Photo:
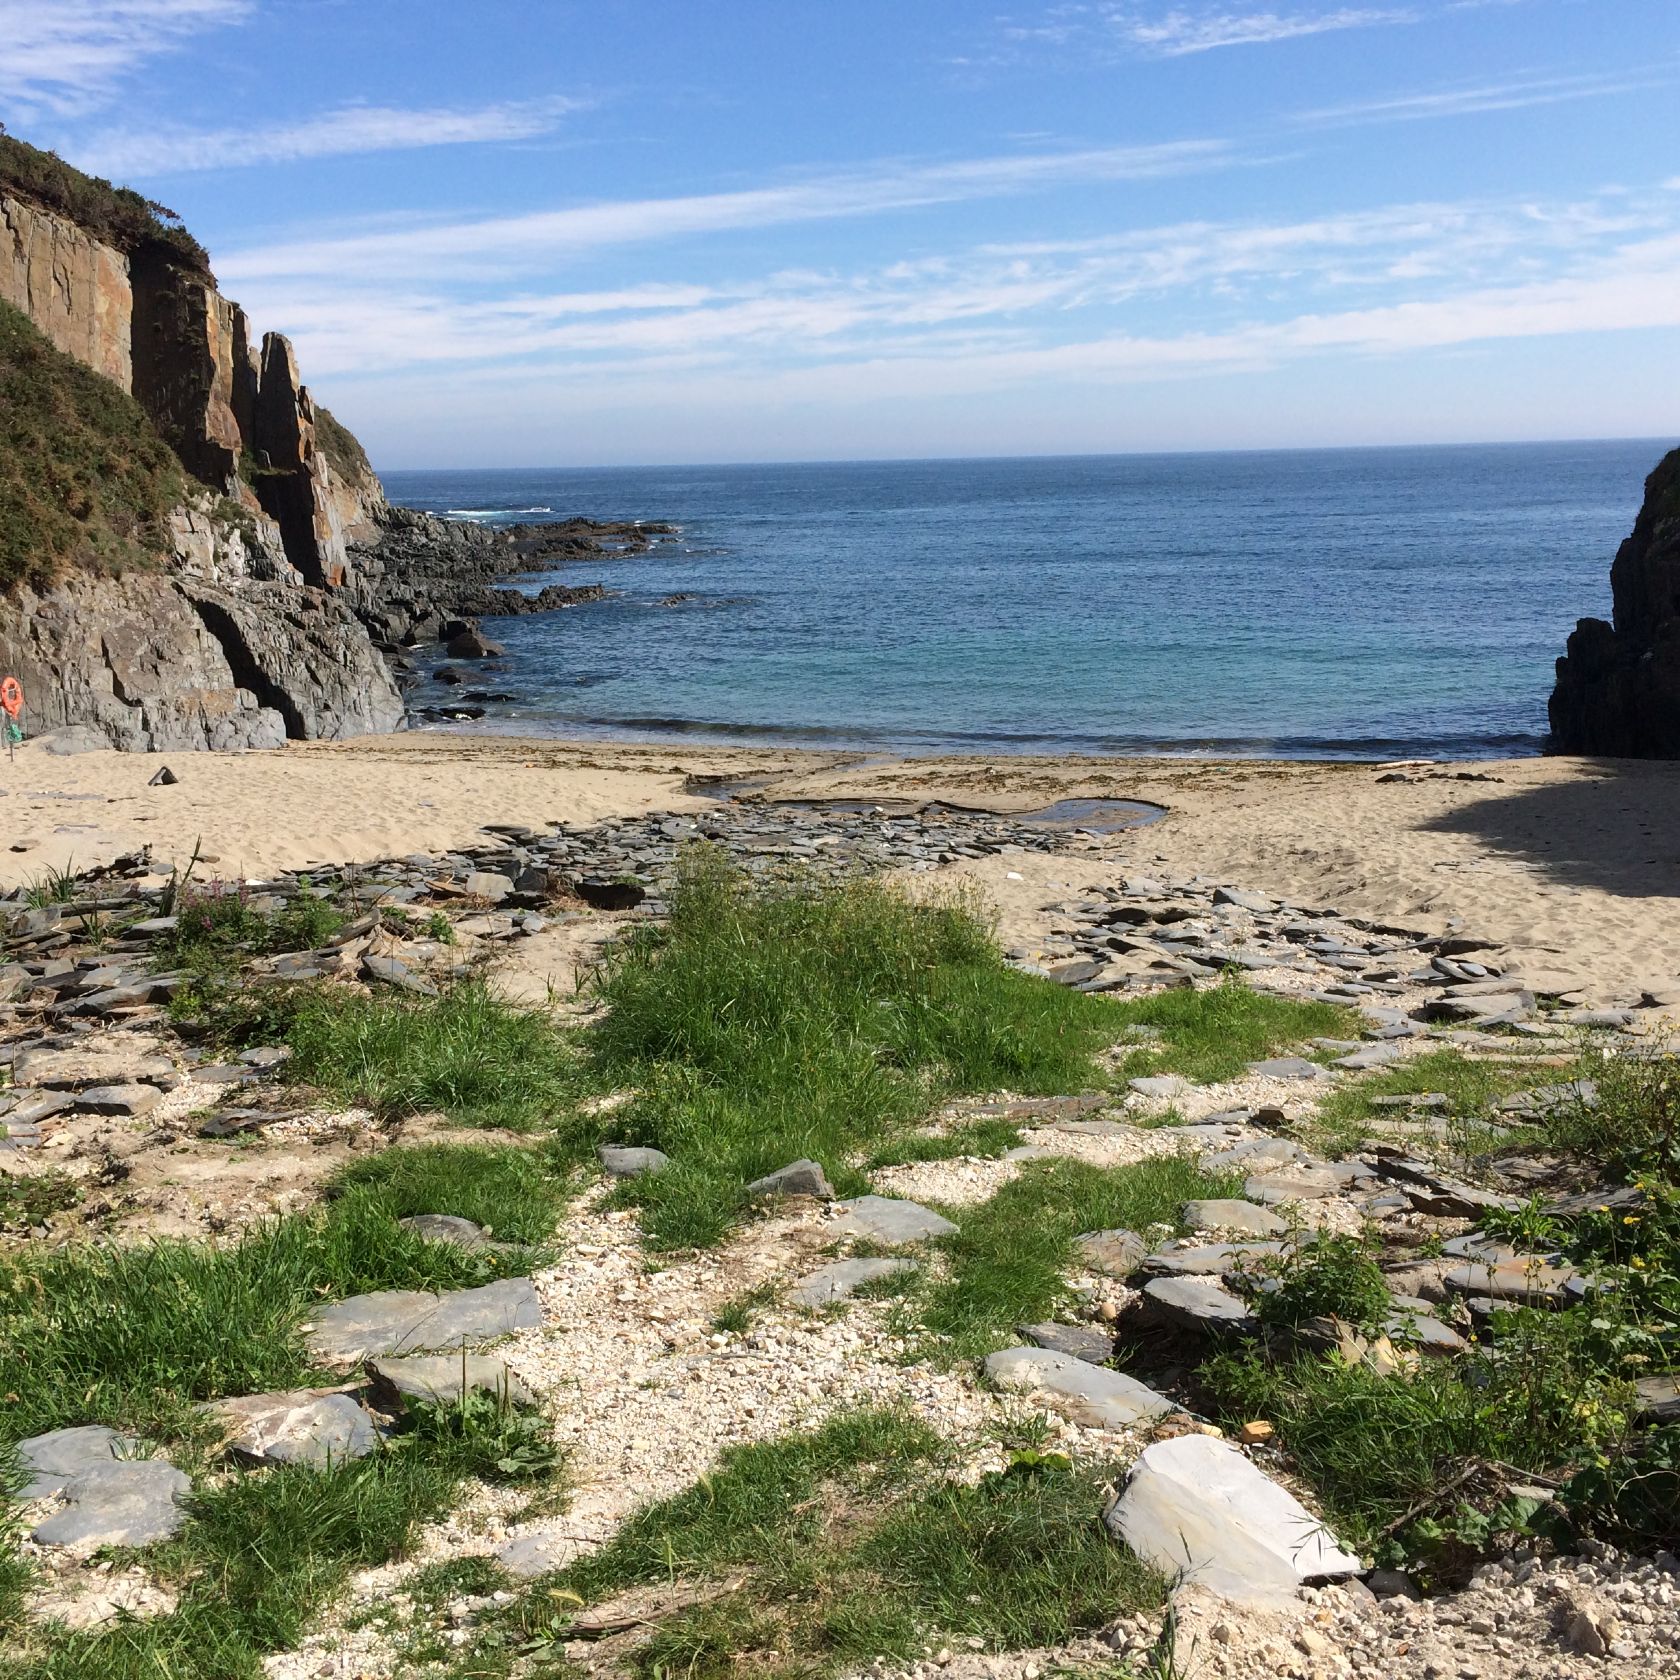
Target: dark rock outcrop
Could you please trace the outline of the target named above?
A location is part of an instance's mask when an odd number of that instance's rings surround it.
[[[1551,752],[1646,758],[1680,758],[1680,449],[1666,455],[1646,482],[1644,502],[1631,535],[1622,543],[1612,567],[1613,624],[1591,618],[1581,620],[1568,640],[1566,655],[1556,663],[1557,683],[1550,700]]]

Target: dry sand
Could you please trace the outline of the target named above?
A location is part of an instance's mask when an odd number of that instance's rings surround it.
[[[161,870],[202,846],[201,875],[256,877],[313,863],[364,861],[474,842],[485,823],[589,824],[608,816],[703,807],[687,778],[733,776],[761,780],[765,796],[950,802],[1023,812],[1065,797],[1129,797],[1166,806],[1162,821],[1115,837],[1090,858],[996,858],[966,867],[1001,907],[1006,940],[1033,938],[1046,898],[1124,873],[1202,874],[1299,902],[1440,930],[1452,919],[1513,949],[1528,968],[1565,968],[1606,992],[1646,983],[1673,986],[1680,971],[1680,764],[1542,759],[1407,768],[1403,782],[1373,765],[1060,758],[875,758],[756,749],[571,743],[425,732],[232,756],[88,754],[56,758],[34,743],[0,766],[0,845],[0,882],[10,886],[72,863],[83,868],[149,844]],[[166,759],[181,780],[161,789],[146,784]]]

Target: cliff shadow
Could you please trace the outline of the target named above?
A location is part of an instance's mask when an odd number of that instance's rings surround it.
[[[1419,824],[1420,831],[1472,836],[1504,856],[1524,862],[1554,882],[1635,898],[1680,897],[1680,761],[1605,759],[1564,759],[1577,773],[1565,779],[1482,798]]]

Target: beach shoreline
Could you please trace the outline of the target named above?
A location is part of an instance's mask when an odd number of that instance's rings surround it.
[[[1230,882],[1295,903],[1433,931],[1468,929],[1537,968],[1568,968],[1607,993],[1677,984],[1680,943],[1680,763],[1544,758],[1391,767],[1343,761],[897,756],[741,747],[653,745],[416,732],[239,754],[51,754],[44,742],[28,742],[5,768],[0,886],[14,889],[69,868],[83,871],[148,847],[155,872],[184,867],[197,849],[199,879],[260,879],[277,871],[432,853],[481,842],[488,824],[589,826],[618,817],[708,809],[725,783],[747,800],[918,806],[933,801],[1008,814],[1030,813],[1061,799],[1126,799],[1165,807],[1160,820],[1082,842],[1084,853],[1053,860],[994,858],[959,864],[997,905],[1005,930],[1028,931],[1046,892],[1092,879],[1158,872]],[[165,761],[179,780],[149,785]]]

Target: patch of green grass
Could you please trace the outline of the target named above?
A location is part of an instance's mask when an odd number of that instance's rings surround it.
[[[1672,1183],[1680,1181],[1680,1058],[1667,1055],[1651,1058],[1585,1056],[1579,1072],[1598,1086],[1595,1102],[1566,1101],[1544,1112],[1542,1129],[1549,1145],[1601,1164],[1618,1177],[1658,1175]]]
[[[334,1192],[355,1191],[383,1209],[394,1220],[420,1214],[454,1214],[484,1226],[499,1240],[538,1246],[552,1241],[571,1194],[573,1181],[569,1168],[552,1145],[494,1146],[468,1143],[434,1143],[388,1149],[348,1165],[333,1180]]]
[[[1574,1077],[1573,1071],[1537,1068],[1531,1063],[1473,1060],[1454,1047],[1430,1051],[1330,1089],[1309,1124],[1313,1147],[1338,1155],[1354,1149],[1367,1138],[1404,1123],[1408,1118],[1426,1118],[1443,1113],[1439,1110],[1410,1111],[1373,1105],[1374,1097],[1439,1093],[1448,1097],[1445,1137],[1454,1155],[1472,1153],[1485,1142],[1485,1130],[1476,1123],[1490,1119],[1500,1099],[1525,1088]]]
[[[298,1330],[321,1301],[380,1288],[467,1287],[518,1270],[518,1257],[427,1242],[397,1225],[373,1193],[355,1192],[319,1212],[282,1219],[221,1248],[170,1240],[136,1247],[81,1247],[0,1258],[0,1391],[18,1397],[7,1406],[3,1430],[12,1437],[96,1421],[149,1434],[192,1433],[194,1401],[299,1385],[312,1370]]]
[[[984,1203],[951,1210],[960,1230],[940,1241],[949,1266],[906,1316],[909,1331],[918,1327],[941,1358],[974,1358],[1008,1344],[1014,1323],[1050,1316],[1069,1296],[1064,1274],[1074,1267],[1074,1237],[1092,1231],[1124,1227],[1141,1233],[1157,1223],[1180,1229],[1180,1210],[1185,1200],[1240,1195],[1241,1173],[1206,1173],[1189,1156],[1161,1155],[1127,1166],[1103,1169],[1068,1159],[1032,1163]]]
[[[1021,1143],[1021,1123],[998,1117],[982,1116],[957,1122],[940,1133],[908,1132],[892,1140],[872,1154],[865,1166],[866,1171],[907,1164],[969,1157],[996,1159]]]
[[[501,1000],[477,979],[452,985],[434,998],[380,991],[368,996],[346,988],[311,986],[199,991],[173,1011],[179,1021],[223,1044],[284,1043],[294,1052],[282,1071],[290,1082],[318,1089],[346,1104],[366,1106],[385,1119],[438,1110],[459,1124],[527,1131],[543,1126],[570,1126],[575,1100],[585,1087],[584,1069],[568,1042],[545,1016]],[[593,1132],[579,1132],[574,1154],[593,1142]]]
[[[330,899],[314,891],[306,878],[300,878],[299,889],[279,910],[271,913],[256,907],[245,884],[212,882],[200,887],[184,881],[176,892],[173,910],[178,926],[156,946],[158,958],[169,966],[215,971],[239,956],[318,949],[342,931],[351,917]]]
[[[1140,1046],[1125,1057],[1119,1072],[1124,1079],[1152,1073],[1174,1073],[1202,1084],[1237,1078],[1249,1062],[1292,1050],[1307,1040],[1319,1037],[1358,1038],[1359,1026],[1351,1012],[1336,1006],[1281,997],[1253,989],[1230,977],[1219,984],[1195,990],[1168,991],[1116,1004],[1116,1025],[1153,1027],[1162,1035],[1159,1041]]]
[[[739,1335],[749,1328],[755,1314],[776,1300],[781,1289],[775,1280],[769,1280],[739,1294],[722,1305],[712,1317],[711,1326],[715,1331]]]
[[[755,886],[708,847],[683,858],[668,924],[636,929],[612,956],[596,983],[610,1011],[593,1030],[591,1048],[600,1074],[613,1085],[634,1084],[643,1094],[617,1121],[623,1141],[658,1146],[673,1158],[671,1168],[628,1184],[619,1194],[641,1205],[651,1243],[666,1248],[713,1243],[741,1212],[743,1184],[802,1155],[820,1160],[842,1191],[864,1187],[843,1165],[851,1154],[885,1145],[947,1095],[1000,1089],[1052,1093],[1087,1087],[1097,1079],[1092,1059],[1117,1031],[1114,1005],[1010,970],[969,903],[914,903],[885,882],[858,879],[833,888],[797,881]]]
[[[797,1550],[816,1542],[824,1527],[819,1494],[826,1484],[843,1482],[857,1489],[889,1489],[915,1466],[937,1461],[945,1449],[937,1436],[910,1413],[863,1409],[835,1415],[817,1429],[727,1450],[717,1471],[672,1498],[652,1504],[633,1516],[603,1548],[568,1567],[559,1583],[591,1604],[629,1587],[684,1575],[707,1575],[767,1561],[785,1549]]]
[[[79,1185],[64,1172],[51,1170],[44,1173],[0,1176],[0,1227],[35,1227],[45,1224],[54,1215],[76,1206],[82,1195]]]
[[[640,1514],[603,1552],[582,1560],[559,1576],[559,1590],[591,1605],[633,1586],[679,1580],[727,1583],[730,1590],[658,1621],[632,1659],[638,1674],[707,1677],[737,1672],[744,1661],[789,1673],[816,1673],[882,1656],[907,1660],[940,1636],[977,1638],[994,1651],[1057,1642],[1130,1609],[1160,1602],[1163,1583],[1106,1534],[1101,1521],[1107,1490],[1100,1468],[1076,1468],[1058,1456],[1026,1451],[972,1487],[939,1476],[947,1452],[919,1423],[901,1413],[845,1413],[816,1431],[733,1450],[716,1475]],[[565,1638],[563,1619],[551,1636]]]
[[[165,515],[185,495],[184,469],[137,402],[125,391],[53,346],[22,312],[0,301],[0,594],[24,587],[45,590],[72,568],[107,574],[158,566],[168,549]],[[13,143],[0,135],[0,149]]]

